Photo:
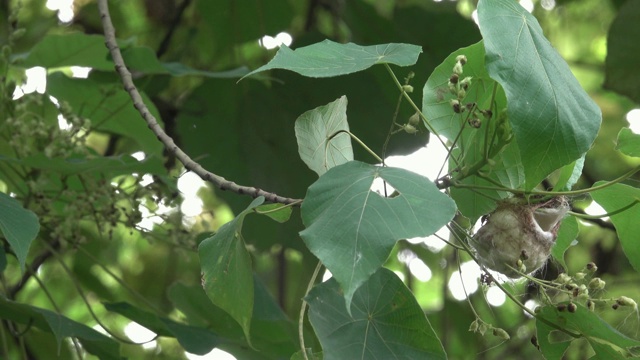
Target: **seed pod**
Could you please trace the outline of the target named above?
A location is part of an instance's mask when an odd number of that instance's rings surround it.
[[[456,58],[456,62],[460,63],[461,65],[465,65],[467,63],[467,59],[465,55],[458,55]]]
[[[612,306],[612,307],[613,310],[617,310],[619,308],[619,304],[618,303],[614,303]]]
[[[415,134],[419,131],[412,125],[407,123],[407,124],[404,125],[403,128],[404,131],[409,134]]]
[[[453,68],[453,73],[457,75],[461,75],[463,72],[462,64],[460,62],[456,62],[456,63]]]
[[[492,334],[493,332],[493,335],[501,339],[505,340],[505,341],[510,339],[510,337],[508,333],[504,330],[500,328],[494,328]]]
[[[567,309],[567,305],[565,304],[558,304],[556,307],[558,311],[563,312]]]
[[[573,313],[575,313],[577,309],[577,306],[572,302],[570,302],[567,306],[567,308],[568,312]]]
[[[586,267],[587,270],[592,273],[596,271],[598,269],[595,263],[591,262],[587,264]]]
[[[488,330],[488,326],[483,322],[479,324],[478,331],[481,335],[484,335],[487,330]]]
[[[418,112],[416,112],[409,118],[408,123],[409,124],[415,127],[416,126],[420,123],[420,117]]]
[[[605,286],[606,285],[605,281],[604,281],[598,277],[595,277],[590,281],[588,286],[589,286],[590,289],[598,290],[602,290]]]
[[[449,79],[449,83],[453,84],[457,84],[459,80],[459,75],[454,73],[454,75],[453,73]]]
[[[594,311],[595,309],[595,303],[591,300],[587,300],[586,304],[588,309],[590,310],[588,311]]]
[[[632,299],[628,297],[624,296],[620,296],[620,297],[616,299],[616,303],[620,305],[621,306],[630,306],[634,308],[635,309],[637,309],[637,303]]]
[[[413,86],[409,85],[403,85],[402,88],[405,93],[412,93],[414,89]]]
[[[478,118],[469,118],[468,122],[471,127],[476,128],[476,129],[481,127],[482,123],[480,119]]]
[[[463,109],[461,106],[459,101],[454,99],[450,101],[450,103],[452,107],[454,112],[456,113],[460,113],[464,110]]]
[[[471,324],[469,328],[469,331],[474,332],[474,333],[478,331],[479,325],[478,326],[478,321],[476,318]]]

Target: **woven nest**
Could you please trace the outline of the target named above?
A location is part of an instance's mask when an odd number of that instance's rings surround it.
[[[543,266],[548,258],[557,237],[557,231],[563,218],[569,209],[568,200],[564,197],[557,197],[543,203],[533,204],[521,204],[522,199],[509,199],[498,204],[498,208],[486,217],[486,221],[473,237],[472,245],[481,264],[488,268],[499,272],[511,278],[517,278],[521,276],[520,272],[531,273]]]

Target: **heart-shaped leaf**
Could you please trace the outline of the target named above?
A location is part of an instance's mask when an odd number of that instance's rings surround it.
[[[323,360],[338,359],[447,359],[441,343],[414,297],[399,278],[388,269],[380,268],[354,295],[350,314],[346,311],[344,299],[338,283],[332,279],[313,288],[306,298],[309,305],[309,318],[323,349]]]
[[[241,231],[245,216],[264,202],[264,197],[260,197],[253,200],[249,206],[231,221],[222,226],[214,236],[206,239],[200,243],[198,251],[203,274],[202,278],[203,286],[207,295],[215,305],[219,307],[229,314],[241,325],[246,338],[250,341],[250,327],[254,303],[254,291],[251,259],[244,242]]]
[[[611,216],[611,221],[615,227],[623,250],[629,261],[636,271],[640,271],[640,246],[638,246],[637,236],[640,232],[640,204],[636,203],[634,206],[624,211]],[[622,184],[616,184],[591,193],[592,198],[608,212],[613,212],[630,205],[631,203],[640,201],[640,189]],[[604,181],[600,181],[593,185],[598,186],[604,184]]]
[[[335,101],[304,113],[295,121],[295,130],[300,157],[310,169],[316,172],[320,176],[325,173],[328,169],[347,162],[353,160],[353,151],[350,136],[346,133],[335,134],[340,130],[349,131],[346,114],[347,100],[345,95]]]
[[[409,66],[415,64],[419,55],[422,51],[420,46],[394,43],[366,46],[361,46],[353,43],[341,44],[327,40],[293,50],[284,45],[280,47],[275,57],[267,64],[249,73],[245,77],[264,71],[272,69],[286,69],[308,77],[331,77],[349,74],[361,71],[377,64],[388,63],[400,66]]]
[[[24,271],[26,257],[28,253],[31,243],[39,233],[40,226],[38,218],[35,213],[22,207],[19,202],[6,194],[0,192],[0,230],[9,243],[20,264],[21,271]]]
[[[360,162],[352,161],[331,169],[309,188],[301,209],[303,222],[307,228],[300,233],[309,250],[321,260],[341,285],[344,292],[347,308],[350,309],[351,299],[356,290],[384,263],[397,240],[407,238],[424,237],[432,234],[451,220],[456,213],[455,203],[426,178],[403,169],[374,166]],[[394,198],[385,198],[370,190],[375,178],[381,178],[400,193]]]
[[[532,15],[516,2],[509,0],[481,0],[478,5],[478,13],[480,28],[485,43],[487,70],[492,77],[500,83],[505,90],[508,101],[508,116],[522,156],[527,189],[533,188],[551,172],[581,157],[591,146],[597,134],[602,118],[599,108],[582,88],[566,63],[544,36],[541,27]]]

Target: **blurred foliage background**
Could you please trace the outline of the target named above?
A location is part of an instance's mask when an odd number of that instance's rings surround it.
[[[26,266],[38,276],[21,275],[16,259],[8,255],[1,281],[7,299],[59,312],[76,321],[98,329],[97,319],[118,336],[136,341],[128,318],[100,304],[124,302],[166,318],[211,330],[224,331],[225,322],[197,304],[200,278],[197,244],[248,205],[250,198],[212,189],[183,171],[172,156],[162,151],[135,112],[105,116],[104,126],[96,125],[96,111],[88,111],[120,85],[114,71],[91,69],[86,80],[69,80],[76,69],[57,67],[29,71],[30,53],[47,35],[72,33],[103,34],[95,1],[0,0],[0,43],[6,44],[15,26],[27,30],[12,46],[12,62],[7,79],[24,87],[4,89],[3,107],[35,109],[56,126],[57,111],[69,118],[89,119],[94,126],[84,128],[84,143],[93,155],[114,156],[137,154],[152,162],[146,178],[132,170],[71,179],[54,168],[14,174],[7,167],[0,168],[2,192],[17,194],[41,219],[41,234],[31,247]],[[299,158],[292,124],[301,113],[345,95],[349,98],[349,127],[376,152],[380,151],[395,110],[397,90],[383,67],[334,79],[306,79],[290,72],[274,71],[267,77],[246,79],[237,84],[238,76],[265,63],[275,55],[275,41],[285,41],[295,48],[326,39],[368,45],[397,42],[421,45],[424,52],[413,68],[396,70],[399,78],[415,71],[413,100],[420,104],[422,87],[432,70],[451,52],[481,40],[475,21],[475,1],[375,0],[241,0],[111,0],[110,8],[121,46],[147,47],[162,63],[189,67],[202,73],[181,76],[149,70],[144,63],[134,72],[136,84],[148,95],[167,131],[184,150],[209,170],[230,180],[290,197],[302,198],[315,177]],[[586,158],[584,172],[576,188],[588,187],[599,180],[611,180],[639,163],[614,151],[616,135],[622,126],[640,127],[638,80],[638,46],[631,53],[610,47],[639,29],[618,18],[640,16],[638,0],[532,0],[520,2],[534,13],[551,43],[566,60],[582,85],[603,110],[601,133]],[[534,359],[542,357],[530,343],[534,322],[512,303],[489,298],[486,286],[478,288],[479,270],[456,257],[453,249],[427,246],[424,242],[401,241],[386,265],[397,272],[415,294],[452,359]],[[257,277],[280,309],[283,335],[293,331],[306,286],[316,263],[297,234],[303,227],[296,213],[285,225],[250,216],[244,228],[245,241],[250,244]],[[580,221],[578,242],[565,253],[570,274],[594,261],[607,285],[607,296],[624,295],[640,299],[640,278],[625,259],[609,220]],[[53,334],[5,320],[2,325],[3,350],[12,358],[46,359],[57,353],[62,359],[78,356],[66,340],[58,350]],[[121,343],[122,355],[136,359],[179,359],[187,356],[176,339],[166,335],[145,346]],[[474,317],[464,296],[453,296],[454,286],[462,275],[470,300],[483,318],[513,334],[508,342],[467,332]],[[20,181],[66,183],[49,193],[87,206],[65,211],[40,206],[35,186],[21,186]],[[271,351],[260,354],[242,346],[220,345],[240,358],[286,358],[296,349],[295,336],[282,335]],[[640,326],[639,314],[600,308],[598,314],[628,336],[637,336]],[[427,133],[412,135],[402,133],[392,138],[389,155],[408,155],[427,144]],[[4,141],[16,137],[23,146],[36,150],[52,140],[46,136],[29,141],[9,126],[1,127]],[[534,307],[536,288],[521,280],[508,286]],[[46,110],[47,96],[37,97],[39,92],[68,102],[68,110]],[[577,343],[565,354],[567,359],[587,359],[589,347]],[[110,218],[98,207],[101,201],[121,210]],[[590,197],[573,198],[574,208],[588,209]],[[108,125],[114,122],[139,122],[137,129]],[[559,266],[551,264],[541,276],[554,278]],[[78,81],[91,81],[99,91],[85,91]],[[400,108],[399,118],[407,119],[413,112],[406,106]],[[33,82],[39,72],[47,87],[36,88]],[[356,159],[372,161],[365,152],[356,147]],[[19,9],[16,22],[7,22],[12,9]],[[265,326],[263,335],[267,342],[274,328]],[[93,179],[95,184],[72,184]],[[1,312],[18,311],[6,306]],[[74,192],[62,194],[69,185]]]

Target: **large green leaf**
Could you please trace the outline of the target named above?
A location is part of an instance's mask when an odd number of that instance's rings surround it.
[[[222,226],[216,234],[200,243],[198,251],[203,274],[202,279],[204,289],[211,301],[230,315],[240,324],[248,341],[250,341],[250,327],[254,304],[254,291],[251,260],[241,233],[243,222],[246,215],[253,212],[253,209],[264,203],[264,198],[260,197],[253,200],[250,205],[233,220]]]
[[[91,120],[92,129],[118,134],[135,140],[146,153],[161,155],[162,151],[162,144],[148,128],[145,122],[133,106],[129,96],[119,83],[102,84],[90,79],[72,79],[59,72],[47,76],[47,93],[55,98],[63,100],[70,104],[78,116],[85,117]],[[146,95],[142,94],[145,103],[156,118],[162,124],[158,111]]]
[[[35,213],[26,209],[16,200],[4,193],[0,192],[0,230],[10,245],[20,264],[21,271],[24,271],[26,258],[31,244],[38,234],[40,229],[39,220]]]
[[[640,0],[628,0],[619,8],[618,13],[611,25],[607,38],[607,54],[605,66],[605,82],[603,86],[606,88],[627,96],[636,102],[640,102],[640,69],[637,65],[637,59],[640,58],[640,49],[637,45],[637,41],[640,36],[640,27],[637,25],[640,18]]]
[[[152,313],[143,310],[125,302],[117,303],[104,303],[105,308],[109,311],[117,313],[130,319],[159,335],[176,338],[183,348],[187,351],[191,353],[202,355],[206,354],[216,347],[220,340],[216,334],[209,330],[204,328],[182,324],[165,317],[160,317]]]
[[[423,90],[422,110],[438,134],[442,135],[452,142],[456,141],[452,159],[449,160],[449,167],[454,177],[460,172],[472,167],[485,158],[485,139],[496,139],[498,143],[493,146],[497,149],[502,147],[501,151],[490,151],[495,164],[492,168],[488,164],[478,169],[491,178],[507,187],[518,188],[524,184],[524,173],[517,144],[512,142],[505,146],[499,136],[494,138],[492,135],[496,128],[500,111],[506,107],[506,98],[503,90],[488,74],[485,67],[485,54],[483,42],[479,42],[468,47],[462,48],[452,53],[436,68],[427,81]],[[454,112],[450,101],[456,98],[449,90],[448,85],[457,57],[462,55],[468,58],[461,77],[472,77],[471,83],[462,102],[462,107],[475,103],[480,110],[492,110],[494,115],[489,119],[481,117],[482,124],[479,129],[468,125],[469,111],[458,114]],[[478,218],[495,208],[495,199],[508,196],[507,193],[490,190],[451,188],[451,195],[458,206],[459,211],[473,222]],[[472,175],[461,180],[463,185],[495,186],[489,182],[475,175]]]
[[[353,160],[353,153],[350,136],[346,132],[335,135],[339,130],[349,131],[346,114],[347,102],[345,95],[335,101],[323,106],[318,107],[303,114],[296,120],[295,129],[300,157],[308,166],[320,176],[325,173],[328,169],[347,162]]]
[[[505,90],[508,101],[508,115],[522,158],[526,180],[526,188],[531,189],[553,171],[581,157],[591,146],[597,134],[601,120],[600,110],[578,83],[567,64],[544,36],[541,27],[532,15],[516,2],[509,0],[481,0],[478,5],[479,21],[487,55],[486,63],[489,74],[500,83]]]
[[[46,36],[38,43],[34,46],[28,54],[23,55],[25,58],[21,65],[26,67],[41,66],[46,68],[50,68],[72,66],[83,66],[101,70],[113,70],[114,66],[113,62],[109,58],[109,53],[104,42],[104,36],[100,35],[90,35],[82,33],[71,33],[67,34],[50,34]]]
[[[348,310],[354,293],[386,260],[396,241],[403,238],[422,237],[432,234],[451,220],[456,212],[455,203],[447,196],[439,191],[435,185],[428,179],[403,169],[374,166],[360,162],[354,161],[332,168],[310,187],[302,206],[302,219],[306,227],[300,234],[310,251],[319,258],[332,273],[342,287]],[[392,198],[385,198],[370,190],[375,178],[380,178],[396,189],[399,195]]]
[[[188,286],[178,283],[171,286],[169,290],[169,297],[175,307],[185,315],[189,324],[209,329],[214,332],[222,339],[218,347],[232,353],[239,359],[280,359],[289,355],[297,349],[297,335],[294,328],[294,324],[289,320],[258,278],[254,277],[254,291],[255,297],[251,328],[251,342],[255,349],[249,347],[241,328],[230,316],[210,301],[201,286]]]
[[[119,344],[114,340],[83,324],[74,321],[64,316],[45,309],[35,307],[28,305],[10,301],[0,297],[0,318],[27,325],[32,325],[43,331],[49,332],[55,335],[59,347],[63,338],[73,337],[78,339],[85,350],[91,354],[95,355],[100,359],[109,359],[120,360],[119,351]]]
[[[628,337],[612,327],[603,320],[595,313],[590,311],[582,305],[576,305],[576,312],[560,311],[554,306],[544,306],[537,316],[541,318],[558,325],[564,329],[582,335],[591,343],[598,343],[604,347],[594,347],[594,351],[613,351],[626,354],[628,358],[640,345],[640,341]],[[536,323],[538,327],[538,340],[542,349],[545,347],[550,347],[549,352],[555,355],[559,355],[562,348],[566,349],[566,343],[557,343],[551,344],[551,341],[546,341],[552,333],[558,331],[545,324],[541,325],[543,320],[537,320]],[[609,359],[609,357],[599,357],[605,359]],[[558,359],[556,357],[548,358],[549,359]],[[546,351],[542,350],[546,357]],[[604,350],[605,345],[608,349]]]
[[[331,77],[349,74],[364,70],[374,65],[386,63],[402,66],[409,66],[415,64],[419,55],[422,51],[420,46],[394,43],[368,46],[361,46],[353,43],[341,44],[327,40],[294,50],[284,45],[280,47],[276,55],[268,64],[264,65],[248,74],[244,77],[272,69],[286,69],[308,77]]]
[[[626,155],[634,157],[640,157],[640,135],[634,133],[628,128],[622,128],[618,134],[617,143],[615,149]]]
[[[640,272],[640,248],[637,235],[640,233],[640,204],[637,204],[623,212],[611,216],[611,221],[614,225],[623,250],[634,269]],[[622,184],[614,184],[614,185],[592,192],[591,195],[595,201],[603,207],[608,212],[613,212],[621,209],[629,205],[635,201],[640,201],[640,189]],[[604,181],[600,181],[593,185],[598,186],[604,184]]]
[[[348,313],[339,284],[333,279],[314,287],[305,299],[309,304],[309,319],[323,347],[323,360],[338,359],[447,359],[441,343],[413,295],[398,277],[388,269],[380,268],[355,294]]]

